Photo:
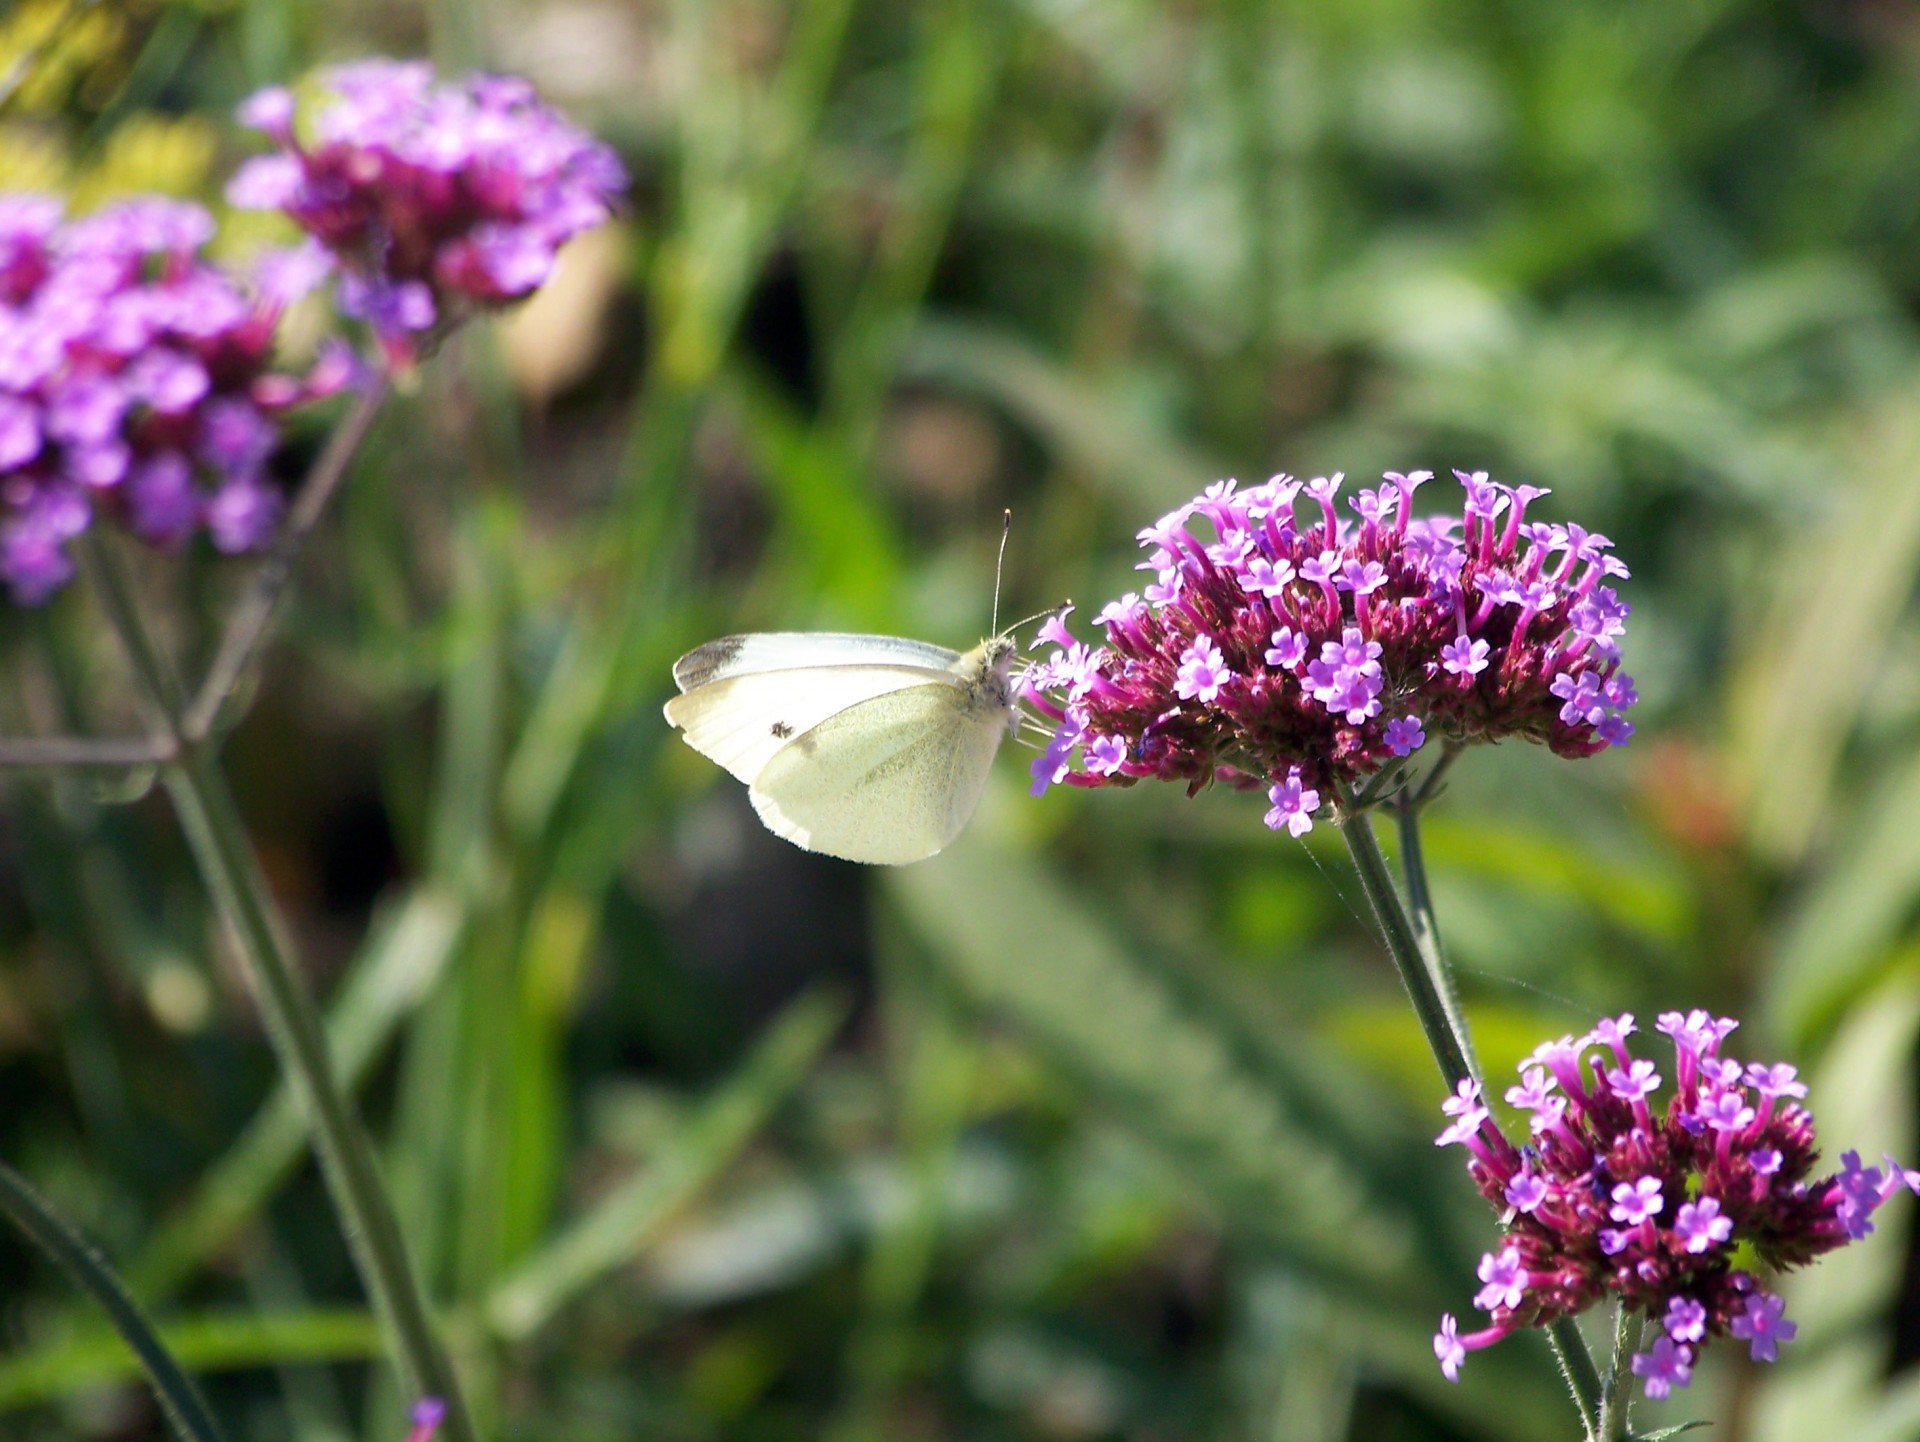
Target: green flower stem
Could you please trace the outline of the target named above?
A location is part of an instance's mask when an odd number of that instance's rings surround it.
[[[389,381],[378,373],[360,388],[300,486],[271,546],[255,571],[251,584],[231,615],[207,674],[191,703],[176,711],[178,732],[196,745],[218,730],[226,710],[270,626],[304,544],[346,476],[351,463],[389,394]]]
[[[1415,798],[1397,807],[1408,903],[1396,887],[1374,831],[1370,809],[1354,809],[1351,794],[1337,789],[1336,823],[1350,851],[1382,933],[1439,1069],[1451,1088],[1467,1080],[1480,1081],[1478,1065],[1437,930],[1418,832],[1418,809],[1434,792],[1435,770]],[[1546,1330],[1588,1437],[1597,1437],[1601,1414],[1602,1381],[1583,1338],[1572,1318],[1561,1318]],[[1451,753],[1441,760],[1440,767],[1451,764]]]
[[[170,1428],[182,1442],[223,1442],[222,1435],[196,1385],[165,1347],[148,1319],[101,1255],[79,1233],[53,1212],[18,1173],[0,1162],[0,1212],[98,1302],[139,1361],[153,1387]]]
[[[1631,1356],[1638,1350],[1643,1319],[1629,1312],[1624,1305],[1616,1309],[1612,1365],[1602,1396],[1599,1419],[1594,1435],[1602,1442],[1624,1442],[1628,1437],[1628,1418],[1630,1403]]]
[[[1572,1317],[1562,1317],[1547,1327],[1548,1339],[1565,1382],[1580,1414],[1587,1438],[1598,1437],[1603,1404],[1603,1383],[1585,1339]]]
[[[177,752],[162,774],[200,871],[248,966],[276,1056],[308,1122],[325,1180],[341,1218],[344,1234],[410,1396],[436,1396],[447,1402],[446,1442],[474,1442],[473,1428],[447,1355],[440,1344],[374,1155],[372,1143],[337,1081],[318,1009],[308,993],[223,775],[203,740],[188,741],[181,733],[181,699],[177,682],[155,648],[111,542],[89,536],[86,549],[91,579],[128,658],[150,725]]]
[[[1450,1089],[1469,1079],[1478,1080],[1477,1070],[1436,940],[1423,950],[1420,932],[1397,891],[1374,830],[1370,811],[1351,811],[1351,797],[1341,789],[1335,790],[1341,806],[1335,822],[1347,844],[1390,953],[1431,1050]]]
[[[76,737],[48,737],[44,738],[0,738],[0,769],[31,768],[75,769],[126,769],[160,764],[173,758],[171,746],[148,738],[131,739]]]
[[[227,710],[271,624],[304,544],[345,478],[350,465],[390,392],[385,376],[375,376],[360,388],[301,484],[271,548],[261,560],[246,591],[230,615],[208,673],[191,701],[175,709],[178,734],[197,744],[220,729]],[[133,739],[77,737],[0,738],[0,768],[121,769],[163,764],[176,758],[177,747],[156,737]]]
[[[1419,806],[1403,792],[1395,807],[1397,820],[1409,926],[1427,983],[1446,1019],[1449,1032],[1461,1051],[1468,1076],[1483,1080],[1459,1001],[1457,989],[1440,940],[1425,868],[1419,825]]]

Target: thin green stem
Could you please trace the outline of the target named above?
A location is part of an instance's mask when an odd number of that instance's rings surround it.
[[[1601,1394],[1599,1418],[1594,1434],[1599,1442],[1624,1442],[1628,1435],[1628,1417],[1630,1405],[1631,1358],[1639,1345],[1643,1319],[1620,1304],[1616,1309],[1614,1342],[1610,1371]]]
[[[0,738],[0,770],[35,768],[60,769],[128,769],[161,764],[173,758],[172,748],[151,738],[62,737]]]
[[[162,774],[199,869],[247,965],[280,1067],[308,1120],[318,1158],[356,1264],[389,1339],[391,1351],[410,1395],[439,1397],[447,1403],[447,1442],[473,1442],[474,1431],[449,1360],[438,1338],[375,1158],[372,1143],[337,1080],[319,1012],[301,978],[291,944],[273,906],[225,780],[205,744],[182,737],[180,687],[155,646],[111,543],[89,537],[87,556],[94,586],[126,652],[151,728],[178,753]]]
[[[1464,745],[1451,742],[1446,744],[1438,761],[1432,766],[1408,804],[1417,813],[1439,794],[1449,771],[1463,753]]]
[[[1370,812],[1347,810],[1350,798],[1342,794],[1338,827],[1348,846],[1388,948],[1430,1048],[1450,1088],[1477,1077],[1470,1046],[1442,978],[1430,970],[1413,923],[1394,884],[1374,830]]]
[[[99,1303],[122,1338],[134,1352],[153,1387],[170,1428],[184,1442],[222,1442],[222,1435],[196,1385],[167,1349],[146,1317],[101,1254],[78,1232],[52,1211],[19,1174],[0,1162],[0,1212]]]
[[[271,548],[262,559],[244,596],[229,617],[219,648],[195,697],[179,716],[179,732],[196,745],[215,732],[268,631],[304,544],[338,489],[390,391],[385,376],[375,376],[359,390],[302,483]]]
[[[1469,1075],[1481,1080],[1479,1065],[1459,1003],[1458,992],[1441,943],[1424,863],[1417,805],[1404,792],[1395,806],[1409,925],[1428,983],[1447,1019],[1450,1033],[1460,1046]]]
[[[1559,1367],[1581,1417],[1586,1434],[1591,1439],[1598,1434],[1605,1386],[1585,1340],[1573,1318],[1563,1316],[1548,1326],[1547,1333]]]

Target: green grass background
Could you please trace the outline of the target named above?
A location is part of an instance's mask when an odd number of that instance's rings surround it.
[[[1920,333],[1920,9],[1902,0],[797,0],[21,1],[0,13],[0,186],[60,189],[82,207],[139,187],[211,198],[250,142],[226,117],[249,89],[371,51],[521,71],[628,157],[632,204],[526,315],[464,334],[384,416],[314,554],[228,756],[242,805],[383,1144],[400,1207],[491,1433],[546,1442],[1527,1439],[1574,1435],[1545,1347],[1517,1339],[1441,1381],[1427,1340],[1442,1309],[1466,1313],[1494,1222],[1432,1137],[1441,1091],[1337,842],[1270,835],[1253,797],[1155,788],[1026,799],[1023,755],[1006,754],[975,826],[947,856],[894,873],[806,857],[761,832],[738,786],[673,740],[658,715],[676,654],[726,630],[825,627],[895,631],[966,647],[987,627],[1000,511],[1013,508],[1003,615],[1127,589],[1137,528],[1218,476],[1463,467],[1555,490],[1538,512],[1608,533],[1633,569],[1628,659],[1644,695],[1631,748],[1575,764],[1517,744],[1468,756],[1429,824],[1437,907],[1484,1053],[1495,1069],[1602,1013],[1707,1006],[1744,1017],[1734,1051],[1807,1070],[1828,1148],[1914,1155],[1920,865]],[[396,1438],[373,1331],[291,1112],[162,800],[129,782],[0,777],[0,1151],[102,1242],[241,1439]],[[1801,1337],[1765,1370],[1722,1349],[1645,1427],[1710,1417],[1721,1439],[1920,1438],[1920,1288],[1902,1202],[1869,1241],[1784,1285]],[[50,1269],[0,1238],[0,1437],[152,1439],[162,1427],[118,1347]],[[118,661],[81,594],[0,618],[0,724],[10,734],[132,726]],[[245,568],[202,555],[141,570],[182,658],[201,659]],[[227,242],[241,252],[271,229],[242,217]]]

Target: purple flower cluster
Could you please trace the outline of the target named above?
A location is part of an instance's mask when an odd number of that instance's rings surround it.
[[[1663,1081],[1655,1062],[1628,1053],[1633,1017],[1605,1019],[1587,1036],[1547,1042],[1522,1064],[1504,1099],[1529,1117],[1530,1141],[1517,1147],[1494,1125],[1476,1083],[1464,1082],[1442,1108],[1452,1119],[1437,1144],[1465,1146],[1475,1185],[1501,1214],[1506,1230],[1498,1248],[1481,1259],[1475,1305],[1492,1316],[1485,1329],[1462,1335],[1454,1316],[1444,1316],[1433,1346],[1445,1376],[1454,1381],[1467,1352],[1490,1345],[1520,1328],[1546,1325],[1610,1296],[1657,1324],[1656,1339],[1630,1362],[1647,1396],[1658,1399],[1687,1384],[1699,1352],[1710,1339],[1727,1336],[1748,1344],[1753,1359],[1770,1362],[1796,1331],[1780,1297],[1762,1289],[1762,1275],[1802,1264],[1873,1231],[1872,1212],[1903,1186],[1920,1192],[1920,1171],[1864,1166],[1856,1152],[1845,1153],[1840,1172],[1817,1178],[1813,1118],[1800,1102],[1807,1092],[1790,1065],[1741,1064],[1720,1051],[1736,1022],[1697,1012],[1661,1014],[1657,1027],[1675,1046],[1674,1088],[1663,1109],[1652,1102]]]
[[[346,384],[353,368],[345,351],[327,354],[301,378],[269,369],[275,328],[299,278],[284,266],[264,267],[258,284],[246,287],[199,255],[215,226],[198,206],[161,198],[135,198],[82,219],[66,220],[59,202],[36,194],[0,195],[0,575],[19,604],[40,604],[72,577],[68,544],[100,515],[109,515],[151,545],[174,550],[203,528],[222,552],[260,547],[273,533],[282,501],[265,474],[285,409]]]
[[[394,364],[411,363],[423,335],[457,323],[463,310],[522,299],[545,281],[565,240],[606,220],[627,179],[615,153],[540,103],[530,83],[516,77],[480,76],[440,85],[428,63],[370,59],[334,69],[323,80],[332,97],[312,116],[310,144],[295,134],[295,97],[282,87],[260,91],[241,106],[240,119],[273,139],[279,150],[243,164],[229,186],[228,199],[238,207],[282,210],[338,261],[342,307],[371,324]]]
[[[1417,472],[1356,493],[1347,518],[1336,504],[1341,476],[1302,483],[1282,475],[1245,491],[1224,480],[1139,534],[1153,582],[1108,604],[1093,620],[1106,631],[1105,646],[1078,643],[1057,617],[1040,634],[1057,649],[1026,673],[1023,695],[1055,724],[1051,741],[1034,765],[1036,795],[1051,784],[1124,785],[1149,777],[1187,782],[1191,793],[1213,778],[1269,788],[1268,826],[1304,833],[1331,782],[1357,780],[1411,755],[1434,735],[1453,746],[1520,735],[1568,756],[1585,756],[1628,740],[1635,686],[1620,667],[1619,642],[1629,609],[1603,581],[1628,574],[1604,538],[1576,526],[1526,521],[1528,506],[1545,492],[1458,473],[1466,498],[1459,516],[1412,517],[1412,495],[1431,473]],[[1311,508],[1303,519],[1294,505],[1304,491]]]
[[[415,1404],[410,1415],[411,1428],[404,1442],[432,1442],[445,1418],[446,1403],[439,1398],[427,1398]]]

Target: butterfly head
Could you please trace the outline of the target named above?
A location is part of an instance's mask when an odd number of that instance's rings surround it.
[[[1014,686],[1010,675],[1012,664],[1018,652],[1018,645],[1012,635],[1003,633],[986,639],[959,659],[953,667],[973,704],[982,710],[1006,712],[1010,719],[1015,715]]]

